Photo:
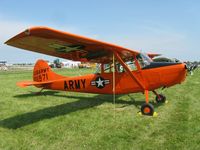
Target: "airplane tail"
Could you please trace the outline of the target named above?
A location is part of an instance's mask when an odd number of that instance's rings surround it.
[[[50,84],[54,81],[64,78],[64,76],[59,75],[53,72],[50,67],[47,63],[47,62],[41,59],[37,61],[34,67],[33,72],[33,81],[26,81],[18,82],[17,85],[21,87],[24,87],[33,85],[37,87],[44,87]]]
[[[64,77],[62,76],[57,74],[52,71],[50,67],[47,63],[47,62],[41,59],[37,61],[34,67],[33,74],[33,81],[38,82],[44,82],[51,81],[56,79],[60,79]]]

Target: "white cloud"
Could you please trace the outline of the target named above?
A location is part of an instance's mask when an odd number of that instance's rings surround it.
[[[188,59],[198,59],[199,52],[191,52],[190,49],[191,47],[187,37],[184,33],[180,33],[172,30],[166,27],[159,25],[152,25],[140,26],[140,31],[135,34],[132,32],[127,35],[109,35],[106,37],[106,33],[100,33],[100,35],[96,34],[91,34],[90,32],[81,30],[81,29],[76,27],[64,26],[48,23],[44,25],[49,27],[64,31],[70,32],[81,35],[96,39],[100,39],[104,41],[108,40],[115,44],[117,44],[135,50],[141,50],[145,52],[161,53],[165,56],[175,58],[173,57],[179,58],[183,60]],[[29,27],[36,26],[43,26],[42,24],[20,22],[3,19],[0,16],[0,50],[1,54],[0,56],[0,60],[6,60],[10,62],[29,62],[27,61],[33,62],[40,58],[53,60],[55,57],[49,57],[45,55],[37,54],[32,52],[24,51],[5,45],[4,42],[17,34],[21,32]],[[128,30],[127,28],[123,30]],[[141,35],[140,33],[141,30]]]
[[[31,52],[27,51],[26,51],[12,47],[9,46],[4,44],[6,41],[19,33],[30,27],[37,26],[46,26],[60,30],[74,33],[91,37],[96,38],[99,36],[97,35],[90,34],[86,32],[82,32],[82,31],[75,27],[62,26],[50,24],[43,25],[39,24],[22,22],[13,21],[2,19],[0,16],[0,51],[1,55],[0,56],[0,60],[5,60],[12,63],[15,62],[35,62],[36,60],[40,58],[47,59],[52,61],[56,57],[51,57],[49,56]]]
[[[8,21],[1,20],[0,23],[0,38],[1,44],[4,40],[4,42],[9,38],[10,38],[16,34],[26,29],[28,24],[22,23],[11,21],[8,22]]]
[[[112,42],[131,49],[150,53],[157,53],[162,54],[167,57],[176,58],[183,60],[187,59],[189,57],[187,56],[191,54],[191,51],[189,51],[189,45],[187,36],[183,33],[176,31],[171,30],[163,26],[157,26],[153,27],[151,25],[147,26],[142,26],[138,27],[140,31],[135,33],[132,30],[131,32],[128,36],[124,35],[120,37],[118,36],[113,37]]]

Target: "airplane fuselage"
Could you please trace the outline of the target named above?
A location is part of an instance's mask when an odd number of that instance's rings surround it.
[[[133,80],[127,72],[122,72],[120,73],[115,73],[115,81],[113,81],[113,73],[90,74],[88,75],[72,77],[67,77],[60,80],[54,82],[47,87],[49,89],[67,91],[77,92],[90,93],[109,94],[113,94],[113,82],[115,82],[115,93],[118,94],[134,93],[138,92],[142,92],[145,90],[137,84],[135,80]],[[179,63],[177,64],[169,65],[158,67],[146,68],[139,70],[132,71],[132,72],[141,82],[145,87],[147,89],[150,91],[154,90],[161,87],[169,87],[173,85],[178,84],[185,80],[186,74],[185,64]]]

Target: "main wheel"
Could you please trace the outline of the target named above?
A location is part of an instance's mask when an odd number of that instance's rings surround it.
[[[148,103],[144,103],[141,107],[141,112],[144,116],[145,115],[153,116],[154,112],[154,106],[152,104]]]
[[[166,97],[162,94],[159,94],[159,96],[156,96],[156,102],[159,103],[164,103],[166,101]]]

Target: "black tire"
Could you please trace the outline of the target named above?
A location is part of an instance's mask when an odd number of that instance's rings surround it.
[[[154,106],[152,104],[148,103],[144,103],[141,107],[141,112],[144,116],[145,115],[153,116],[154,112]]]
[[[159,94],[159,96],[156,96],[156,102],[159,103],[164,103],[166,101],[166,97],[162,94]]]

